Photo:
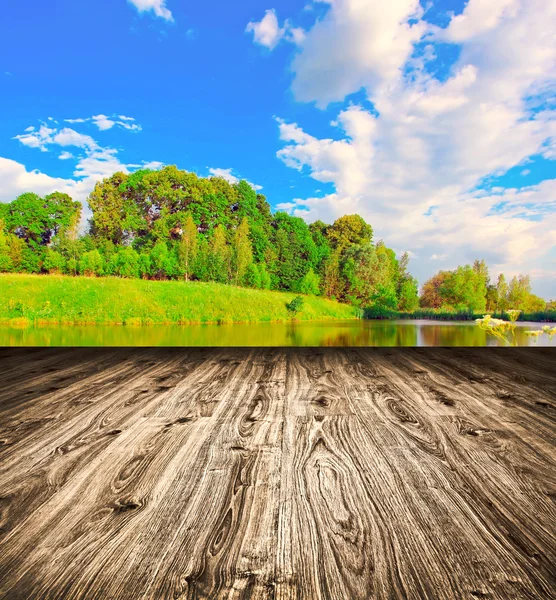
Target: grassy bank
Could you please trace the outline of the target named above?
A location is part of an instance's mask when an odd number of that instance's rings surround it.
[[[372,319],[419,319],[449,321],[471,321],[482,317],[487,313],[459,312],[449,312],[440,310],[428,309],[422,309],[411,312],[402,312],[380,308],[375,308],[371,307],[363,310],[363,318]],[[521,313],[517,321],[548,322],[556,322],[556,311],[542,311],[531,313]],[[493,317],[510,320],[506,313],[492,313]]]
[[[47,275],[0,274],[0,325],[93,324],[120,324],[133,325],[156,324],[248,323],[292,320],[286,306],[297,294],[248,289],[221,284],[174,281],[152,281],[115,278],[95,278]],[[322,298],[304,296],[303,306],[295,318],[299,320],[342,319],[353,318],[356,313],[352,307]]]

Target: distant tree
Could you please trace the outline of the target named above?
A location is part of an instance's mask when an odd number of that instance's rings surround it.
[[[66,261],[63,255],[58,251],[51,248],[47,248],[43,265],[44,270],[51,274],[56,273],[63,273],[64,271]]]
[[[101,182],[97,183],[88,198],[88,202],[93,214],[91,221],[91,233],[96,239],[109,241],[116,245],[127,243],[133,240],[139,231],[146,228],[146,223],[138,205],[134,200],[133,196],[125,193],[129,176],[119,171]]]
[[[424,283],[421,293],[420,302],[421,307],[425,308],[438,309],[443,305],[445,301],[442,290],[445,283],[450,277],[451,275],[449,271],[440,271]]]
[[[190,279],[193,273],[199,244],[197,227],[191,215],[188,215],[185,222],[178,250],[179,264],[183,270],[186,282]]]
[[[260,279],[260,288],[267,290],[271,288],[271,277],[268,271],[264,262],[258,264]]]
[[[336,220],[333,225],[327,228],[327,236],[333,248],[341,251],[352,245],[364,245],[372,241],[373,232],[372,227],[365,222],[363,218],[358,215],[345,215]]]
[[[249,287],[256,289],[261,289],[261,277],[258,265],[252,262],[248,265],[245,276],[245,284]]]
[[[296,296],[288,303],[286,303],[286,308],[292,317],[292,318],[296,316],[303,307],[304,301],[301,296]]]
[[[82,274],[89,276],[99,276],[103,274],[104,270],[104,263],[103,258],[99,251],[96,249],[83,254],[79,263],[79,269]]]
[[[301,281],[299,285],[299,292],[310,295],[320,295],[320,279],[318,275],[310,268],[308,272],[304,276]]]
[[[376,249],[374,245],[370,243],[366,243],[362,245],[351,245],[345,250],[341,264],[341,270],[342,276],[346,283],[345,296],[350,302],[357,306],[370,306],[377,298],[377,287],[378,261]]]
[[[325,259],[322,270],[323,274],[323,293],[326,297],[333,298],[342,298],[345,285],[340,270],[340,251],[334,251]]]
[[[139,276],[144,279],[149,278],[152,273],[152,263],[151,259],[150,254],[143,252],[139,254],[138,263],[138,268]]]
[[[214,229],[209,245],[207,260],[207,276],[209,280],[227,284],[230,280],[230,267],[231,257],[230,248],[227,242],[225,229],[221,224]]]
[[[139,266],[139,255],[132,247],[122,247],[113,257],[111,270],[112,274],[126,278],[138,278],[140,273]]]
[[[253,256],[249,234],[249,226],[247,218],[245,216],[236,230],[233,239],[233,250],[232,259],[233,263],[234,283],[237,285],[243,285],[248,267],[253,261]]]
[[[274,277],[276,288],[284,290],[295,290],[301,280],[310,268],[314,268],[317,260],[317,250],[306,222],[302,219],[283,212],[279,212],[274,215],[272,242],[275,250],[275,259],[272,265],[272,273]]]
[[[416,311],[419,306],[418,287],[417,280],[411,276],[408,270],[409,259],[409,255],[406,251],[402,256],[399,262],[398,269],[398,281],[397,286],[398,310],[408,312]]]

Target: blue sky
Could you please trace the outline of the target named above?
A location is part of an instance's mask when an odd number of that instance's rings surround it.
[[[61,188],[83,201],[96,181],[115,171],[170,163],[206,176],[212,172],[246,179],[260,187],[272,205],[312,220],[319,218],[329,222],[344,213],[359,212],[374,226],[376,239],[382,238],[398,251],[410,251],[412,270],[421,282],[436,271],[484,257],[494,274],[530,272],[536,293],[556,298],[556,124],[555,115],[556,47],[556,0],[390,0],[281,0],[203,3],[186,0],[58,0],[55,4],[24,0],[6,6],[0,30],[0,201],[7,201],[30,189],[42,193]]]

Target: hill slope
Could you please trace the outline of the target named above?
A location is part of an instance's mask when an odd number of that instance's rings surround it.
[[[214,283],[171,281],[154,281],[114,278],[94,278],[46,275],[0,274],[0,321],[6,324],[123,324],[136,325],[162,323],[170,324],[223,323],[284,321],[292,318],[285,307],[297,294],[257,290]],[[326,299],[304,295],[303,307],[295,317],[300,320],[312,320],[338,318],[344,319],[355,317],[354,307]]]

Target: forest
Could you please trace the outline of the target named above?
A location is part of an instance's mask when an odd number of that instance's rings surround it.
[[[419,309],[478,313],[516,308],[527,312],[554,309],[553,304],[533,295],[528,276],[515,277],[508,282],[502,274],[491,284],[487,265],[481,259],[451,271],[441,271],[423,284],[420,297],[416,279],[409,274],[407,252],[399,257],[381,240],[374,242],[372,228],[360,215],[344,215],[330,225],[319,221],[310,224],[285,212],[273,212],[265,196],[257,193],[245,180],[234,184],[217,177],[203,178],[171,165],[158,170],[140,170],[130,174],[119,172],[98,183],[87,199],[92,215],[82,229],[82,205],[66,194],[57,192],[41,197],[34,193],[24,193],[9,203],[0,204],[0,272],[40,273],[214,282],[258,289],[285,291],[326,297],[357,306],[410,313]]]

